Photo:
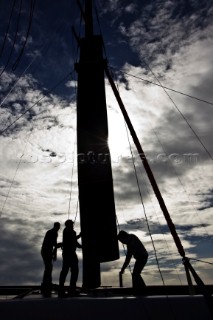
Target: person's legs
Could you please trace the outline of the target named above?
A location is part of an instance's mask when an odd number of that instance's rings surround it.
[[[71,270],[70,287],[70,294],[75,293],[76,289],[76,284],[78,277],[79,272],[78,263],[78,259],[76,254],[77,253],[73,254],[71,262]]]
[[[45,259],[47,260],[44,260],[45,270],[44,268],[43,280],[43,284],[51,284],[52,282],[52,268],[53,268],[52,264],[52,260],[48,259]]]
[[[52,260],[52,256],[49,254],[42,254],[42,256],[45,268],[44,267],[43,280],[41,286],[41,290],[44,296],[50,296],[51,292],[52,282],[52,267],[53,269]]]
[[[137,259],[135,263],[132,275],[132,278],[133,290],[136,294],[143,293],[144,293],[146,289],[146,285],[142,277],[141,278],[141,273],[143,269],[146,264],[147,260],[148,257],[144,257],[144,259]]]
[[[59,290],[58,295],[60,296],[64,296],[65,292],[64,291],[64,284],[69,270],[70,266],[69,262],[64,259],[63,262],[62,269],[60,273],[59,282]]]

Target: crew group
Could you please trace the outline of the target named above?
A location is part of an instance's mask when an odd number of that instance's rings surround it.
[[[65,227],[63,231],[63,238],[62,243],[57,243],[58,232],[60,228],[60,223],[55,221],[53,228],[47,231],[44,238],[41,250],[41,253],[45,267],[44,269],[43,280],[41,286],[43,296],[47,297],[51,296],[52,284],[52,275],[53,263],[57,258],[57,249],[61,247],[63,254],[62,252],[63,260],[62,269],[60,273],[58,295],[59,297],[74,296],[78,295],[76,288],[76,284],[78,277],[79,270],[78,263],[78,258],[76,252],[76,248],[82,248],[82,245],[77,241],[81,237],[81,233],[77,235],[74,229],[74,224],[72,220],[67,220],[65,223]],[[129,234],[124,231],[120,231],[118,235],[118,240],[127,246],[127,251],[126,258],[120,272],[121,275],[129,264],[132,256],[135,258],[134,268],[132,274],[132,280],[133,288],[136,294],[144,294],[146,286],[140,274],[147,262],[148,254],[142,242],[133,234]],[[64,285],[69,269],[71,272],[70,283],[68,293],[65,293],[65,289]]]

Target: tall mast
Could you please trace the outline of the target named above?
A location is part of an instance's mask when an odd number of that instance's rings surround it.
[[[104,62],[102,50],[102,39],[100,35],[94,35],[93,28],[93,17],[92,0],[85,0],[85,12],[81,8],[85,22],[85,36],[79,40],[80,50],[80,59],[76,66],[78,77],[77,110],[77,137],[78,171],[79,203],[83,253],[83,286],[87,288],[92,288],[99,287],[101,283],[100,270],[100,263],[115,260],[119,258],[115,209],[112,174],[110,154],[108,146],[108,130],[104,76]]]
[[[93,15],[92,4],[92,0],[86,0],[85,3],[85,37],[89,38],[93,36]]]

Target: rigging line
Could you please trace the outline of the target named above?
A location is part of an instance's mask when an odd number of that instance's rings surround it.
[[[76,207],[76,212],[74,220],[74,224],[77,218],[78,211],[79,205],[79,198],[78,196]]]
[[[35,56],[29,64],[21,74],[10,90],[2,101],[1,101],[0,106],[0,108],[11,93],[15,88],[18,83],[22,77],[33,64],[36,60],[37,60],[38,56]],[[50,47],[54,38],[54,32],[49,42],[46,47],[45,53],[41,56],[47,55],[46,54]],[[57,28],[55,32],[57,32],[63,27],[64,23],[62,21],[62,24]],[[38,66],[38,65],[32,70],[32,72],[33,74]],[[41,52],[42,52],[45,47],[45,43],[42,47]]]
[[[68,215],[68,220],[70,216],[70,214],[71,199],[72,193],[73,178],[74,169],[75,155],[75,142],[74,145],[74,154],[73,163],[71,175],[71,180],[70,193],[69,200]]]
[[[30,6],[29,21],[27,32],[26,34],[24,43],[18,57],[17,58],[12,67],[12,70],[15,71],[21,59],[25,48],[27,43],[31,27],[33,18],[34,11],[36,0],[31,0]]]
[[[159,143],[160,144],[163,151],[169,160],[172,167],[178,180],[182,187],[187,197],[189,202],[193,208],[194,210],[197,214],[197,216],[201,224],[201,225],[204,229],[207,236],[210,237],[210,236],[207,230],[198,213],[198,211],[190,199],[190,195],[187,191],[184,185],[175,168],[172,163],[172,160],[168,157],[162,144],[154,129],[153,130],[156,136]]]
[[[71,177],[71,183],[70,196],[69,201],[68,216],[68,220],[70,216],[71,195],[72,195],[73,176],[74,171],[75,155],[76,145],[77,135],[75,135],[74,151],[73,154],[73,163]],[[74,220],[74,222],[76,221],[78,210],[78,204],[79,198],[78,196],[76,207],[76,212]],[[75,81],[75,93],[77,99],[77,87],[76,82]],[[75,73],[73,70],[72,77],[73,81],[75,78],[74,79],[75,75]],[[75,99],[76,102],[78,100],[76,99]],[[77,154],[77,151],[76,152]]]
[[[116,212],[115,211],[115,216],[117,224],[118,231],[120,232],[121,230],[120,226]],[[123,252],[124,250],[124,255],[127,256],[126,248],[125,247],[123,243],[122,242]],[[130,263],[128,266],[130,273],[131,274],[132,274],[131,267]]]
[[[151,240],[153,247],[157,264],[158,268],[162,281],[162,282],[165,287],[165,284],[162,273],[160,269],[159,261],[157,256],[157,252],[155,247],[154,240],[153,240],[149,224],[145,208],[139,182],[137,174],[137,172],[134,159],[133,153],[130,141],[127,125],[124,120],[124,122],[126,130],[127,137],[129,145],[130,152],[132,157],[132,161],[134,169],[135,176],[138,188],[139,194],[141,201],[147,226]],[[119,93],[119,88],[117,83],[117,85],[118,89],[117,89]]]
[[[148,230],[151,240],[154,251],[156,261],[159,273],[164,287],[165,287],[165,283],[162,272],[160,268],[160,264],[158,259],[157,252],[153,238],[151,232],[148,220],[144,203],[142,195],[138,178],[137,173],[137,172],[133,155],[133,153],[130,142],[129,135],[128,131],[127,124],[125,123],[128,140],[131,154],[132,156],[132,161],[134,169],[136,180],[140,197],[142,206],[143,208],[145,218],[147,225]],[[168,305],[172,314],[174,319],[176,319],[176,317],[172,306],[169,299],[168,300],[168,295],[166,295]]]
[[[74,45],[75,41],[73,40],[75,40],[75,36],[74,35],[72,31],[71,44],[72,50],[73,60],[75,64],[77,61],[77,59],[75,51],[75,46]],[[77,45],[78,47],[78,44]]]
[[[77,63],[77,59],[78,53],[79,42],[76,39],[74,35],[75,31],[73,31],[73,29],[75,30],[74,26],[72,26],[72,33],[71,31],[72,37],[72,50],[73,60],[76,64]],[[73,16],[75,17],[77,14],[77,3],[76,1],[73,11]],[[80,38],[80,26],[79,28],[79,33],[77,37],[79,40]],[[81,26],[82,15],[81,13],[80,16],[80,24]],[[76,42],[76,46],[74,45]],[[75,40],[77,41],[74,41]]]
[[[9,56],[8,57],[7,61],[3,69],[0,74],[0,78],[1,76],[4,72],[8,66],[14,50],[15,45],[17,38],[19,27],[21,13],[22,5],[22,0],[20,0],[20,4],[19,11],[18,15],[16,28],[15,35],[12,46],[10,52]]]
[[[170,163],[172,168],[173,169],[176,176],[185,193],[187,197],[189,202],[197,214],[197,218],[198,217],[202,227],[204,228],[205,232],[208,237],[210,236],[205,226],[201,220],[197,210],[190,200],[190,196],[185,187],[174,166],[171,159],[167,154],[163,145],[160,139],[152,125],[150,121],[148,120],[150,124],[151,128],[151,129],[154,133],[157,139],[157,140],[161,147],[163,151]]]
[[[165,237],[165,233],[162,229],[162,226],[160,222],[155,208],[151,197],[149,192],[148,187],[143,175],[142,168],[140,168],[140,172],[142,176],[144,182],[145,188],[146,186],[146,191],[149,196],[151,204],[152,204],[153,212],[154,210],[157,219],[161,234],[163,235],[164,241],[166,244],[167,249],[171,257],[172,256],[173,256],[171,249],[168,243],[168,242]],[[176,271],[177,277],[181,285],[183,285],[181,280],[180,275],[174,260],[174,257],[172,257],[172,262],[173,266]]]
[[[213,102],[202,99],[182,92],[168,87],[161,84],[156,83],[143,78],[126,72],[111,66],[111,68],[120,72],[121,73],[126,75],[137,79],[147,83],[152,84],[156,86],[158,86],[167,90],[177,93],[181,95],[183,95],[192,99],[194,99],[205,103],[211,105],[213,105]]]
[[[22,73],[14,84],[13,86],[3,99],[0,104],[0,108],[1,107],[11,93],[18,83],[22,77],[34,62],[37,58],[38,57],[35,57],[26,68]]]
[[[82,13],[81,11],[79,25],[79,30],[78,37],[80,40],[81,34],[82,20],[83,18]],[[74,62],[78,63],[77,62],[79,51],[79,44],[77,44],[76,55],[76,61]]]
[[[117,215],[115,212],[115,216],[117,224],[118,231],[120,232],[121,230]],[[126,249],[123,243],[121,243],[121,244],[123,248],[124,254],[126,257],[127,254]],[[130,263],[128,266],[130,273],[131,275],[132,273]]]
[[[143,164],[144,168],[145,169],[151,185],[161,208],[168,225],[169,228],[172,235],[178,251],[181,256],[185,258],[185,252],[179,237],[175,228],[175,226],[171,218],[161,193],[154,176],[143,149],[140,143],[134,128],[126,110],[122,100],[117,90],[109,70],[106,64],[105,68],[105,72],[109,81],[114,94],[128,127],[131,134],[139,155]]]
[[[143,198],[141,191],[136,168],[133,153],[129,137],[129,133],[128,132],[126,123],[125,123],[127,135],[130,151],[132,158],[132,162],[134,169],[135,176],[138,188],[139,195],[141,200],[141,202],[143,209],[146,222],[148,230],[151,240],[154,251],[155,257],[157,264],[158,269],[160,274],[163,285],[165,286],[165,284],[162,273],[160,267],[159,261],[158,259],[157,252],[153,238],[151,232],[148,220],[144,203]]]
[[[1,57],[4,50],[5,45],[9,30],[12,17],[14,9],[16,2],[16,0],[13,1],[13,2],[11,11],[8,24],[7,26],[7,30],[6,30],[3,42],[0,53],[0,57]]]
[[[119,105],[125,120],[127,124],[131,134],[139,155],[143,164],[153,189],[163,213],[166,220],[176,246],[179,253],[182,258],[183,263],[188,267],[193,275],[196,282],[200,286],[202,290],[209,307],[211,307],[210,300],[210,295],[205,289],[205,287],[202,281],[197,274],[191,265],[188,258],[186,257],[185,252],[180,239],[178,235],[174,224],[171,218],[163,198],[159,189],[156,181],[143,150],[136,133],[129,117],[122,100],[117,90],[114,82],[108,68],[106,63],[105,68],[105,72],[110,83],[111,87]]]
[[[16,87],[18,83],[22,77],[27,71],[34,63],[37,60],[38,56],[35,56],[29,64],[21,74],[15,82],[11,89],[9,91],[3,99],[0,104],[0,108],[1,107],[10,95],[11,93]],[[54,34],[55,35],[53,32],[52,36],[48,42],[46,47],[45,54],[42,55],[42,57],[46,54],[50,47],[54,38]],[[64,23],[63,21],[58,27],[55,32],[56,33],[63,27]],[[34,73],[37,67],[38,67],[38,63],[34,68],[31,73]],[[45,47],[46,44],[45,43],[42,47],[41,52],[42,52]]]
[[[128,130],[127,129],[127,124],[126,126],[127,135],[128,139],[130,148],[130,150],[132,157],[132,161],[134,169],[136,180],[140,197],[142,206],[143,208],[145,218],[148,230],[151,240],[154,251],[156,261],[159,273],[164,287],[166,286],[161,269],[160,268],[160,264],[158,259],[157,252],[153,238],[151,232],[148,220],[144,203],[140,187],[135,164],[132,150],[129,138]],[[174,319],[176,319],[173,308],[171,304],[169,298],[168,300],[168,295],[166,295],[168,305],[172,314]]]
[[[2,134],[6,131],[15,123],[21,118],[30,110],[36,105],[43,100],[46,96],[45,94],[44,96],[37,100],[32,106],[27,109],[19,116],[10,124],[4,129],[1,132],[0,130],[0,134]],[[71,72],[69,72],[66,76],[50,89],[46,92],[49,94],[53,91],[67,79],[74,71],[73,69]]]
[[[194,134],[197,139],[203,147],[206,152],[212,161],[213,161],[213,157],[204,144],[201,139],[195,131],[191,125],[188,120],[181,111],[175,102],[171,97],[166,90],[162,85],[160,81],[154,73],[148,64],[143,60],[144,62],[147,66],[151,72],[152,74],[159,83],[162,88],[168,97],[171,101],[174,106],[182,117],[189,127]]]
[[[197,261],[208,264],[213,265],[213,263],[212,263],[206,261],[193,258],[188,258],[191,260]]]
[[[161,224],[157,215],[157,213],[152,200],[149,192],[147,184],[143,176],[142,168],[140,168],[140,171],[143,178],[145,187],[146,187],[146,191],[150,198],[151,204],[152,202],[152,207],[156,215],[160,229],[162,234],[167,247],[168,251],[170,251],[170,255],[171,255],[171,251],[167,241],[165,238],[165,234],[162,230],[162,228]],[[176,270],[177,274],[177,276],[182,286],[182,280],[181,282],[180,276],[174,261],[173,260],[173,265]],[[158,138],[157,133],[156,136],[164,152],[165,152],[163,147],[159,139]],[[154,129],[152,128],[154,132],[155,133]],[[170,160],[171,162],[171,159]],[[174,169],[175,171],[175,168]]]
[[[50,37],[48,37],[48,41],[44,42],[42,40],[43,45],[41,47],[40,51],[40,55],[39,59],[40,61],[47,55],[49,50],[51,47],[53,43],[53,41],[56,37],[59,32],[66,28],[65,22],[58,19],[56,20],[60,22],[57,28],[54,32],[52,32]],[[33,69],[32,68],[31,74],[33,74],[35,73],[37,69],[40,65],[39,60],[37,64]],[[36,55],[35,60],[39,57],[37,56]],[[44,50],[44,54],[43,52]]]
[[[100,21],[98,13],[97,4],[96,6],[96,1],[94,1],[94,5],[96,17],[98,23],[99,29],[101,35],[103,48],[104,52],[105,58],[107,58],[107,56],[105,44],[103,38],[103,34]]]
[[[10,184],[10,186],[7,193],[4,203],[1,210],[0,217],[1,219],[4,211],[4,209],[6,204],[13,185],[18,171],[22,161],[23,156],[24,156],[27,145],[28,142],[32,133],[32,131],[29,135],[24,148],[21,156],[20,157],[19,161],[16,168],[13,178]]]

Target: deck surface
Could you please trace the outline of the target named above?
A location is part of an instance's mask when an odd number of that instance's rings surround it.
[[[94,291],[86,293],[81,293],[79,297],[67,298],[58,298],[57,293],[53,291],[50,298],[43,298],[38,287],[30,291],[30,288],[26,288],[25,292],[14,297],[7,296],[8,299],[0,300],[0,314],[2,320],[11,319],[21,320],[25,319],[36,320],[66,320],[70,319],[75,320],[82,320],[86,319],[99,320],[132,320],[146,320],[159,319],[170,320],[174,319],[179,320],[212,320],[211,316],[205,300],[202,295],[198,294],[191,296],[186,294],[154,295],[134,296],[128,293],[128,290],[115,290],[111,289]]]

